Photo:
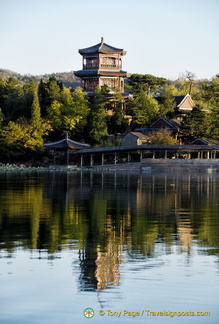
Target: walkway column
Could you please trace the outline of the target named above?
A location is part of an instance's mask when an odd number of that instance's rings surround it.
[[[167,150],[165,150],[164,160],[165,159],[167,159]]]
[[[128,158],[127,159],[129,163],[131,159],[130,152],[128,152]]]
[[[151,158],[155,159],[155,151],[153,151],[153,157]]]
[[[83,155],[80,155],[80,165],[82,168],[83,164]]]
[[[66,164],[68,167],[69,163],[69,149],[67,149],[66,154]]]
[[[209,151],[207,151],[207,159],[209,159]]]
[[[90,158],[90,166],[94,165],[93,164],[93,155],[91,153]]]
[[[104,162],[104,153],[102,153],[101,156],[101,163],[103,166]]]
[[[114,164],[118,163],[117,162],[117,153],[115,151],[114,158]]]
[[[140,150],[140,161],[142,161],[142,157],[143,155],[142,150]]]

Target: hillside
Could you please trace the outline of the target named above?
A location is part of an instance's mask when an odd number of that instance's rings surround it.
[[[0,69],[0,76],[3,80],[7,80],[8,78],[12,77],[23,83],[27,82],[33,79],[37,81],[38,82],[42,79],[43,81],[47,81],[52,76],[54,76],[57,80],[62,82],[66,87],[75,87],[80,86],[80,82],[78,78],[76,78],[73,71],[69,72],[61,72],[57,73],[40,75],[36,76],[30,75],[31,74],[24,75],[5,69]]]

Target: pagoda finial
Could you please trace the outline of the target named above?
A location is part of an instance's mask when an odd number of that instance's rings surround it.
[[[105,43],[104,42],[104,37],[101,37],[101,44]]]

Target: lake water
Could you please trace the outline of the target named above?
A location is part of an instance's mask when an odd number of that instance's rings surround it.
[[[0,172],[0,324],[63,324],[95,322],[118,323],[219,323],[219,174],[130,173],[84,172]]]

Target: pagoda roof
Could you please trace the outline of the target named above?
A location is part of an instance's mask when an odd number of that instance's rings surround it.
[[[94,76],[127,76],[127,72],[125,71],[119,70],[121,71],[109,70],[108,71],[96,69],[91,69],[89,70],[85,69],[83,70],[75,71],[74,74],[79,77]]]
[[[125,55],[126,53],[123,49],[117,48],[112,46],[105,43],[103,37],[101,38],[101,42],[93,46],[87,48],[81,49],[79,49],[79,53],[82,55],[87,54],[106,53],[112,54],[119,53],[122,55]]]
[[[56,150],[68,150],[66,149],[73,150],[79,150],[83,149],[90,148],[90,145],[74,141],[68,138],[68,136],[66,133],[66,137],[63,139],[59,141],[48,143],[44,144],[44,147],[49,149]]]

